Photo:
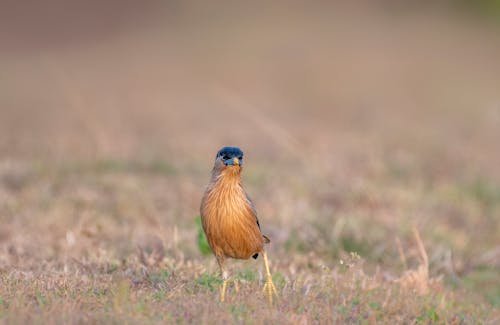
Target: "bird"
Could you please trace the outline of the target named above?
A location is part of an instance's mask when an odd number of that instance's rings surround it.
[[[241,259],[248,259],[252,256],[255,260],[262,253],[266,274],[266,278],[262,293],[267,293],[269,304],[273,304],[273,295],[278,296],[270,271],[267,256],[264,245],[270,243],[270,239],[262,234],[254,205],[243,186],[241,176],[243,161],[243,153],[240,148],[232,146],[225,146],[217,152],[211,178],[201,201],[200,212],[203,229],[210,247],[217,261],[223,280],[220,291],[220,301],[224,302],[227,283],[229,276],[225,266],[226,258]]]

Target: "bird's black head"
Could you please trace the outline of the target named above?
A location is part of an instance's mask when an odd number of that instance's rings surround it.
[[[217,152],[216,159],[221,159],[225,166],[230,165],[241,165],[243,161],[243,153],[241,149],[237,147],[236,147],[227,146],[222,148]]]

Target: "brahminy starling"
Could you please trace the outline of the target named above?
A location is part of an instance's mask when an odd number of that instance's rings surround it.
[[[226,258],[244,259],[257,258],[261,252],[264,262],[266,277],[263,293],[267,292],[270,304],[272,304],[273,294],[277,295],[275,287],[273,283],[265,250],[263,245],[270,242],[269,238],[261,233],[260,225],[257,216],[256,209],[242,185],[241,175],[243,160],[243,152],[237,147],[223,147],[217,153],[211,179],[202,200],[200,210],[203,228],[212,251],[216,258],[223,278],[219,300],[224,301],[228,277],[228,273],[225,268],[225,262]]]

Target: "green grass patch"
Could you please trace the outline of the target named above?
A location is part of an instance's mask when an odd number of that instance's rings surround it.
[[[169,277],[170,273],[169,271],[165,270],[160,270],[159,272],[155,272],[149,273],[148,277],[149,281],[152,285],[157,285],[157,284],[165,282],[168,277]]]
[[[284,275],[282,273],[278,272],[274,272],[272,275],[272,279],[274,284],[277,288],[281,288],[285,285],[286,281],[286,279]]]
[[[166,290],[164,289],[160,289],[156,290],[152,293],[152,299],[158,302],[163,301],[166,295]]]
[[[432,307],[424,308],[421,312],[416,318],[416,322],[419,323],[432,324],[436,323],[439,319],[438,314],[435,307],[431,306]]]
[[[500,286],[497,284],[500,283],[500,275],[497,269],[489,268],[478,268],[469,273],[463,277],[463,282],[465,286],[469,289],[476,291],[481,292],[483,295],[492,305],[497,307],[500,306]]]
[[[200,286],[206,288],[207,288],[212,292],[222,283],[222,279],[218,275],[214,275],[206,273],[202,273],[199,277],[195,279],[195,283]]]
[[[353,236],[342,236],[341,240],[340,241],[342,249],[347,252],[354,252],[358,254],[363,256],[367,255],[367,254],[369,250],[369,245],[366,241],[360,240],[359,240]]]
[[[201,254],[206,255],[210,254],[212,252],[207,240],[206,237],[205,233],[202,226],[201,218],[200,216],[196,216],[195,218],[195,222],[197,230],[196,238],[196,242],[198,249]]]
[[[240,319],[244,317],[244,316],[247,312],[247,308],[245,304],[244,303],[240,303],[238,304],[233,304],[228,306],[228,311],[234,316],[238,319]]]
[[[256,278],[256,274],[250,269],[246,269],[239,272],[238,271],[237,278],[242,279],[248,281],[254,281]]]

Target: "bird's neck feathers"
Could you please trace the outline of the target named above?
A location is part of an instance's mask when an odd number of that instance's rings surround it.
[[[204,198],[202,206],[203,211],[202,214],[214,217],[223,223],[230,222],[228,225],[237,223],[248,222],[244,220],[251,220],[255,222],[251,207],[241,181],[239,168],[226,168],[218,172],[214,170],[213,176]]]
[[[215,166],[212,172],[212,182],[214,183],[219,182],[236,183],[240,184],[241,182],[241,173],[242,167],[240,166],[225,166],[221,168],[220,166]]]
[[[238,189],[242,188],[241,181],[241,177],[240,175],[241,171],[241,167],[230,167],[220,170],[214,169],[212,176],[212,186],[217,187],[228,190],[233,189]]]

